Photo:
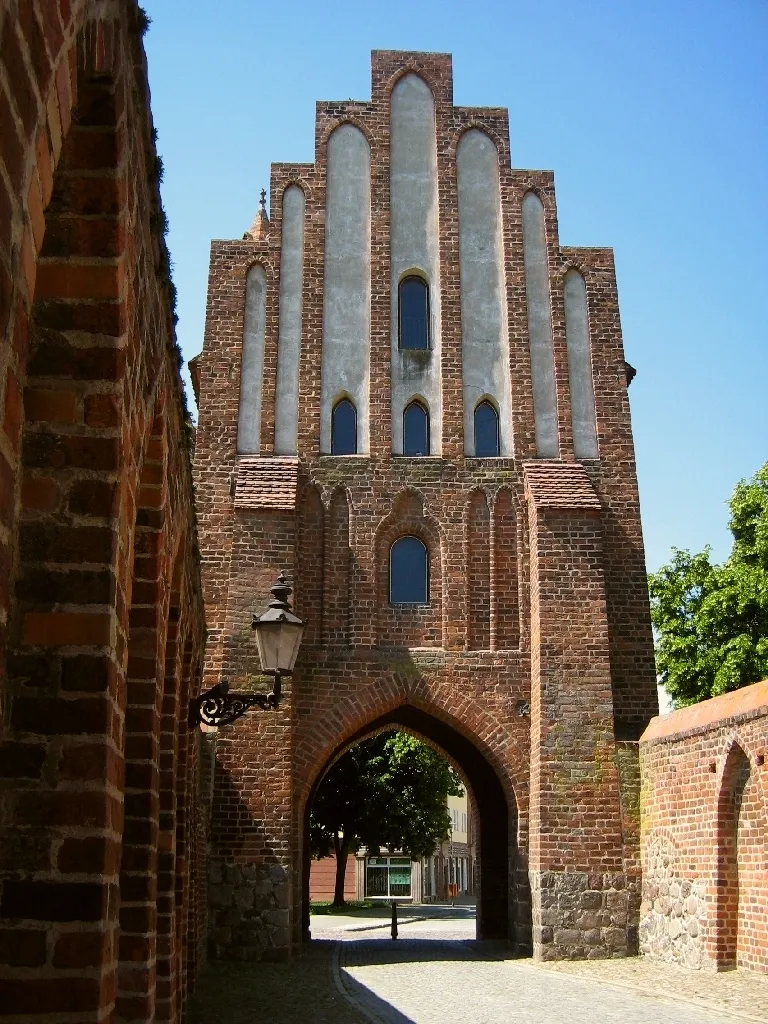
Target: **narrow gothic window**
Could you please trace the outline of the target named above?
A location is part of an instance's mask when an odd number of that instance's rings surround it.
[[[408,276],[401,281],[399,287],[399,349],[427,349],[429,345],[429,292],[427,283],[421,278],[416,276]]]
[[[332,414],[331,447],[332,455],[351,455],[357,453],[357,415],[355,407],[351,401],[345,398],[341,400],[334,406]]]
[[[429,456],[429,415],[424,406],[418,401],[412,401],[405,409],[403,416],[403,454],[407,456]]]
[[[474,413],[475,457],[498,457],[500,453],[499,430],[499,420],[497,411],[489,401],[485,400],[477,405]]]
[[[413,536],[404,536],[394,542],[390,550],[390,604],[429,604],[429,556],[427,548],[421,540]]]

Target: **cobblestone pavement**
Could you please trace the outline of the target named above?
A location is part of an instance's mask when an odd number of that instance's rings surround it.
[[[216,962],[209,965],[199,980],[196,991],[190,1002],[187,1024],[309,1024],[369,1024],[369,1018],[355,1007],[334,983],[333,956],[336,943],[329,941],[313,942],[302,956],[285,963],[248,963]]]
[[[716,975],[664,966],[640,959],[546,964],[511,958],[503,944],[475,942],[473,913],[465,908],[421,907],[400,911],[398,941],[389,939],[389,911],[312,918],[313,942],[305,954],[286,964],[214,964],[208,967],[193,1001],[188,1024],[420,1024],[624,1024],[725,1024],[737,1021],[768,1022],[768,977],[734,971]]]

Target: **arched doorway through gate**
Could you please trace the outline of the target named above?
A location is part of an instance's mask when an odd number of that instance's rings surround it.
[[[302,932],[305,938],[309,935],[310,905],[309,880],[310,869],[309,816],[315,792],[327,769],[341,753],[377,732],[389,727],[402,728],[423,738],[438,747],[460,770],[470,787],[476,810],[478,829],[479,882],[477,896],[477,939],[517,939],[522,949],[530,943],[520,933],[525,930],[525,912],[517,913],[514,884],[517,862],[517,809],[513,798],[509,803],[497,773],[483,754],[472,742],[447,723],[412,705],[403,705],[372,721],[338,746],[317,776],[305,805],[302,845]]]

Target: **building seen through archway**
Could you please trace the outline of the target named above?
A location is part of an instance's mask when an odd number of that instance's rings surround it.
[[[405,903],[445,901],[468,896],[478,904],[477,929],[479,938],[504,938],[519,931],[521,944],[530,943],[530,898],[524,871],[520,873],[521,892],[514,891],[510,904],[510,872],[515,872],[517,857],[508,858],[508,851],[517,847],[517,813],[514,794],[505,794],[497,776],[481,754],[447,727],[431,720],[429,715],[404,708],[398,713],[375,722],[373,735],[384,738],[394,734],[392,726],[404,726],[417,737],[423,737],[436,747],[435,759],[449,768],[442,751],[450,758],[450,772],[457,786],[442,798],[441,809],[446,832],[427,846],[404,849],[396,843],[351,851],[345,879],[345,897],[373,902],[394,900]],[[338,795],[347,807],[355,800],[350,774],[333,775],[324,769],[306,806],[304,835],[308,838],[304,856],[304,928],[309,926],[309,903],[326,891],[328,874],[335,874],[309,855],[319,852],[311,836],[313,806],[322,783],[346,786]],[[427,812],[418,808],[418,795],[400,805],[407,810],[415,809],[426,820]],[[370,782],[361,793],[364,802],[376,796]],[[363,734],[344,746],[346,751],[354,749],[366,738]],[[328,767],[340,764],[344,753],[335,752]],[[390,760],[386,767],[398,783],[397,769]],[[415,843],[425,842],[417,832],[412,838]],[[362,802],[363,817],[372,812]],[[334,899],[334,884],[330,883],[330,898]],[[362,836],[372,834],[363,824]]]
[[[344,750],[386,726],[412,732],[444,752],[466,780],[476,811],[478,931],[546,959],[624,955],[636,948],[639,895],[638,737],[658,707],[623,347],[611,250],[560,244],[553,173],[513,167],[506,109],[455,106],[451,57],[445,54],[373,51],[371,99],[317,103],[314,162],[272,164],[269,195],[244,237],[212,244],[205,342],[192,368],[199,404],[195,473],[208,632],[204,683],[242,690],[265,688],[251,628],[280,569],[293,580],[297,612],[308,622],[296,667],[277,709],[253,712],[217,733],[211,828],[210,948],[216,957],[285,957],[306,937],[309,890],[308,814],[314,792],[328,767]]]

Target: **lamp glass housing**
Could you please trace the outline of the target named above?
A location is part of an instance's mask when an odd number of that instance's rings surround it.
[[[262,669],[267,674],[292,674],[304,631],[304,622],[255,620],[254,627]]]

